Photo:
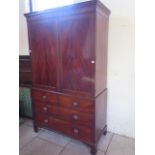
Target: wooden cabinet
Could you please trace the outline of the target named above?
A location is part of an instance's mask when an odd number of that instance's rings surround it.
[[[34,128],[36,132],[39,127],[45,128],[57,131],[79,140],[87,144],[91,147],[91,153],[95,155],[97,144],[102,134],[105,134],[107,129],[106,123],[107,93],[106,83],[107,75],[107,59],[108,21],[110,12],[100,1],[96,0],[94,1],[89,1],[68,6],[48,10],[44,11],[25,14],[27,19],[29,39],[29,45],[31,53],[32,77],[32,93],[34,122]]]

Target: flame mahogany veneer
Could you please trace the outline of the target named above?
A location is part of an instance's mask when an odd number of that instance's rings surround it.
[[[98,0],[94,0],[67,6],[44,11],[25,14],[27,20],[31,63],[32,69],[32,94],[34,123],[34,129],[37,133],[39,127],[45,128],[59,132],[79,140],[87,144],[91,147],[91,153],[95,155],[97,150],[97,144],[102,134],[106,134],[107,126],[106,127],[107,92],[106,84],[107,74],[107,55],[108,33],[108,24],[110,11]]]

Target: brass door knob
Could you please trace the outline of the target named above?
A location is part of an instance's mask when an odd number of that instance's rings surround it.
[[[73,102],[73,106],[76,107],[80,106],[79,105],[79,103],[75,102]]]
[[[79,116],[77,115],[73,115],[73,119],[76,120],[80,119],[79,118]]]
[[[43,110],[46,111],[47,111],[47,107],[43,107]]]
[[[79,133],[79,129],[73,129],[73,131],[75,134]]]
[[[48,122],[47,118],[45,121],[44,119],[44,123],[48,123]]]
[[[42,96],[43,101],[44,100],[47,99],[47,96]]]

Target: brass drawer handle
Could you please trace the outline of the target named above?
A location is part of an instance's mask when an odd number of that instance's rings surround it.
[[[79,133],[79,129],[73,129],[73,131],[76,135],[77,134]]]
[[[79,103],[75,102],[73,102],[73,106],[76,107],[80,106],[79,105]]]
[[[47,110],[47,107],[43,107],[43,109],[46,113]]]
[[[44,123],[48,123],[48,120],[46,119],[45,118]]]
[[[44,100],[47,99],[47,96],[42,96],[43,101]]]
[[[73,115],[73,119],[76,120],[80,119],[79,118],[79,116],[77,115]]]

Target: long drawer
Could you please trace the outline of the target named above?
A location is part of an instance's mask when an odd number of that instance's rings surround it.
[[[52,129],[63,133],[67,135],[83,141],[89,143],[93,141],[93,130],[92,128],[88,128],[83,126],[79,126],[71,123],[70,122],[58,119],[55,118],[47,115],[39,114],[35,116],[35,122],[38,126],[43,127],[50,129]]]
[[[60,106],[51,105],[38,102],[35,102],[35,109],[36,115],[38,112],[38,114],[40,113],[50,115],[56,118],[60,118],[59,119],[68,121],[72,123],[73,124],[77,124],[81,125],[79,124],[86,126],[91,127],[93,122],[93,114],[82,113],[75,110],[71,110],[71,109],[64,108]]]

